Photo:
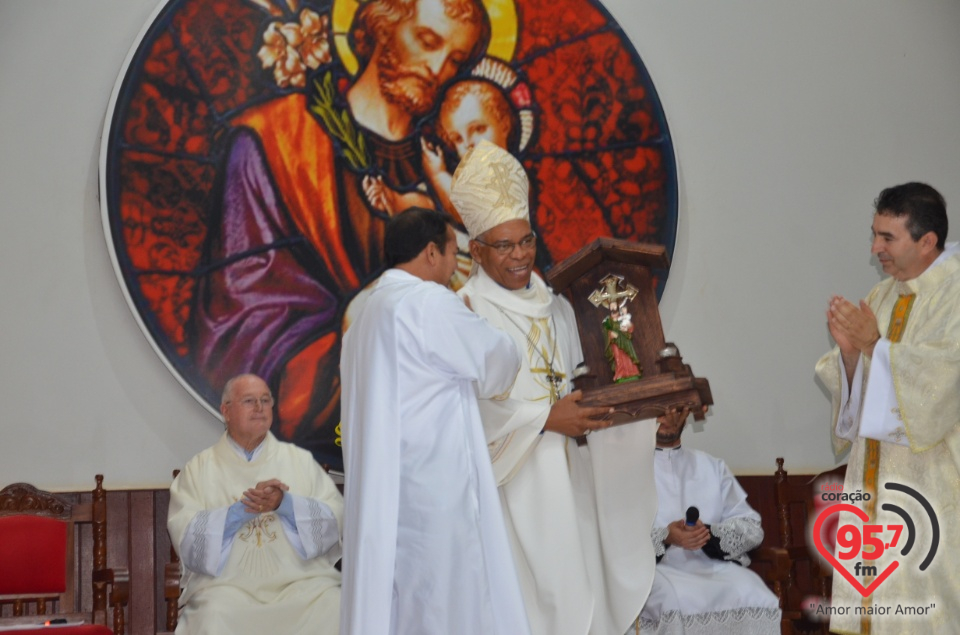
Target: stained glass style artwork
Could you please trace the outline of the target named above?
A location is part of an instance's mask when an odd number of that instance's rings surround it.
[[[204,406],[216,413],[225,379],[244,371],[262,375],[277,397],[274,434],[309,449],[321,463],[340,468],[338,360],[342,335],[364,300],[365,290],[384,269],[380,249],[385,219],[414,205],[455,212],[448,203],[449,179],[462,153],[481,137],[500,144],[519,157],[531,180],[531,223],[538,237],[537,266],[545,271],[600,235],[663,244],[672,255],[677,225],[677,179],[673,148],[663,109],[640,57],[615,19],[595,0],[172,0],[157,8],[128,57],[110,102],[101,155],[101,200],[107,240],[120,282],[138,323],[165,364]],[[465,234],[460,234],[461,268],[452,285],[462,284],[470,266]],[[661,293],[668,271],[656,280]]]

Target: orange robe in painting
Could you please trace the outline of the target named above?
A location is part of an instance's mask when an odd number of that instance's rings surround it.
[[[319,460],[338,464],[339,380],[338,366],[343,314],[351,298],[382,271],[381,248],[386,217],[369,207],[360,185],[364,174],[348,168],[339,155],[337,143],[308,111],[306,95],[295,94],[249,109],[235,119],[222,172],[222,196],[218,230],[212,231],[191,317],[192,348],[198,368],[213,390],[219,391],[229,377],[242,372],[257,372],[275,389],[279,402],[274,431],[282,438],[312,450]],[[396,187],[408,187],[420,181],[420,151],[415,138],[391,143],[363,130],[375,172]]]

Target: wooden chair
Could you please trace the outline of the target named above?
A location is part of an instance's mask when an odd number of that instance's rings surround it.
[[[789,478],[783,467],[784,458],[776,458],[777,470],[774,475],[775,496],[780,546],[786,550],[790,559],[790,565],[781,602],[782,614],[781,632],[785,635],[813,633],[829,634],[829,621],[814,622],[806,618],[802,609],[803,600],[811,595],[829,599],[831,595],[832,571],[828,566],[822,567],[819,559],[806,542],[809,526],[814,513],[815,485],[823,475],[842,481],[845,465],[810,479]]]
[[[749,568],[761,577],[767,585],[778,598],[782,608],[791,563],[788,552],[781,547],[770,545],[772,541],[767,537],[763,540],[766,545],[758,547],[748,553],[751,563]],[[754,498],[752,505],[760,504],[759,510],[763,505],[763,500],[758,501]],[[762,499],[764,492],[759,492]],[[772,495],[768,498],[772,503]],[[752,496],[758,492],[747,495]]]
[[[758,573],[767,585],[780,600],[781,609],[783,605],[791,563],[787,550],[779,547],[759,547],[748,554],[751,560],[751,569]]]
[[[173,544],[170,546],[170,561],[164,565],[164,599],[166,606],[165,633],[174,633],[178,622],[178,603],[181,592],[180,581],[181,574],[179,557]],[[173,472],[174,480],[178,475],[180,470],[176,468]]]
[[[164,598],[166,605],[166,610],[165,633],[173,633],[176,629],[178,621],[178,603],[181,592],[180,583],[180,563],[175,549],[171,545],[170,552],[170,562],[166,563],[164,569]]]
[[[25,627],[51,620],[65,620],[76,625],[56,629],[60,635],[124,634],[125,610],[129,595],[129,574],[126,568],[107,568],[106,494],[102,487],[103,475],[97,475],[91,502],[72,504],[25,483],[17,483],[0,490],[0,626],[4,631],[21,624]],[[81,536],[92,535],[92,554],[79,548]],[[112,632],[107,626],[107,604],[112,608]]]

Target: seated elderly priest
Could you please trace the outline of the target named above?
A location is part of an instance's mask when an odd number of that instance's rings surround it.
[[[340,555],[340,522],[344,501],[332,480],[307,451],[276,439],[270,432],[274,399],[264,381],[255,375],[241,375],[226,382],[220,409],[227,429],[219,441],[190,460],[171,486],[168,530],[182,562],[182,588],[177,634],[220,635],[247,633],[334,635],[339,631],[340,574],[334,567]]]
[[[652,534],[657,561],[653,587],[639,618],[640,632],[668,634],[778,634],[781,615],[777,598],[766,586],[760,577],[746,567],[751,563],[746,553],[761,544],[763,536],[759,515],[746,502],[746,494],[723,461],[703,452],[681,447],[680,438],[690,410],[672,409],[659,419],[655,460],[655,474],[659,506]]]

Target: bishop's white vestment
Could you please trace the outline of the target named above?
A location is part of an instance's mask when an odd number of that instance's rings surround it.
[[[335,484],[309,452],[290,443],[280,442],[269,432],[250,461],[225,433],[215,445],[192,457],[170,487],[168,531],[181,560],[181,594],[177,634],[233,635],[237,633],[304,634],[337,634],[338,628],[340,573],[333,567],[340,556],[339,524],[344,502]],[[230,506],[239,501],[246,490],[274,477],[290,487],[283,497],[292,500],[295,522],[284,521],[276,511],[250,515],[235,534],[224,536]]]
[[[651,420],[612,427],[589,435],[587,444],[579,448],[573,439],[551,432],[542,432],[553,401],[569,392],[571,373],[583,359],[573,309],[565,299],[554,294],[539,276],[533,274],[529,288],[513,291],[504,289],[479,268],[459,292],[471,308],[514,339],[521,351],[522,366],[509,400],[481,399],[480,412],[533,635],[605,635],[621,633],[637,618],[651,585],[655,560],[649,537],[657,504],[652,469],[656,422]]]
[[[345,635],[524,635],[529,631],[477,408],[477,395],[491,399],[511,389],[519,366],[519,353],[511,340],[465,307],[450,289],[392,268],[382,275],[345,337],[341,358],[343,393],[342,429],[345,469],[345,513],[341,631]]]
[[[866,438],[880,441],[878,484],[874,503],[877,514],[873,524],[904,525],[903,517],[881,507],[888,503],[904,509],[914,522],[917,536],[910,554],[903,556],[899,547],[885,550],[882,558],[865,562],[883,572],[895,559],[899,566],[870,596],[868,607],[890,607],[888,614],[870,616],[870,633],[878,634],[916,632],[942,633],[957,632],[960,615],[960,534],[955,519],[960,512],[960,250],[954,242],[921,275],[904,282],[889,277],[876,285],[865,299],[877,317],[881,339],[875,347],[872,359],[861,356],[850,387],[838,347],[819,360],[815,372],[833,395],[833,445],[838,454],[851,446],[843,493],[863,492]],[[834,574],[832,608],[846,607],[845,614],[831,616],[831,631],[860,634],[862,595],[839,574]],[[919,500],[901,491],[886,489],[888,482],[911,487],[928,501],[939,523],[939,546],[926,571],[918,568],[932,547],[932,522]],[[899,298],[915,294],[898,342],[888,338],[892,315]],[[863,523],[853,514],[841,513],[840,525],[853,524],[860,530]],[[896,612],[896,607],[924,608],[934,604],[920,615]],[[879,537],[888,542],[894,535],[885,530]],[[864,502],[850,503],[862,508]]]
[[[700,635],[727,634],[779,634],[781,614],[777,596],[771,592],[759,576],[747,568],[750,561],[746,554],[762,543],[763,535],[759,515],[747,504],[746,494],[724,462],[702,451],[680,447],[656,449],[655,472],[659,505],[652,536],[659,560],[650,596],[641,614],[641,633]],[[700,521],[709,526],[712,538],[705,547],[695,551],[664,544],[669,524],[685,518],[689,507],[697,507]]]

